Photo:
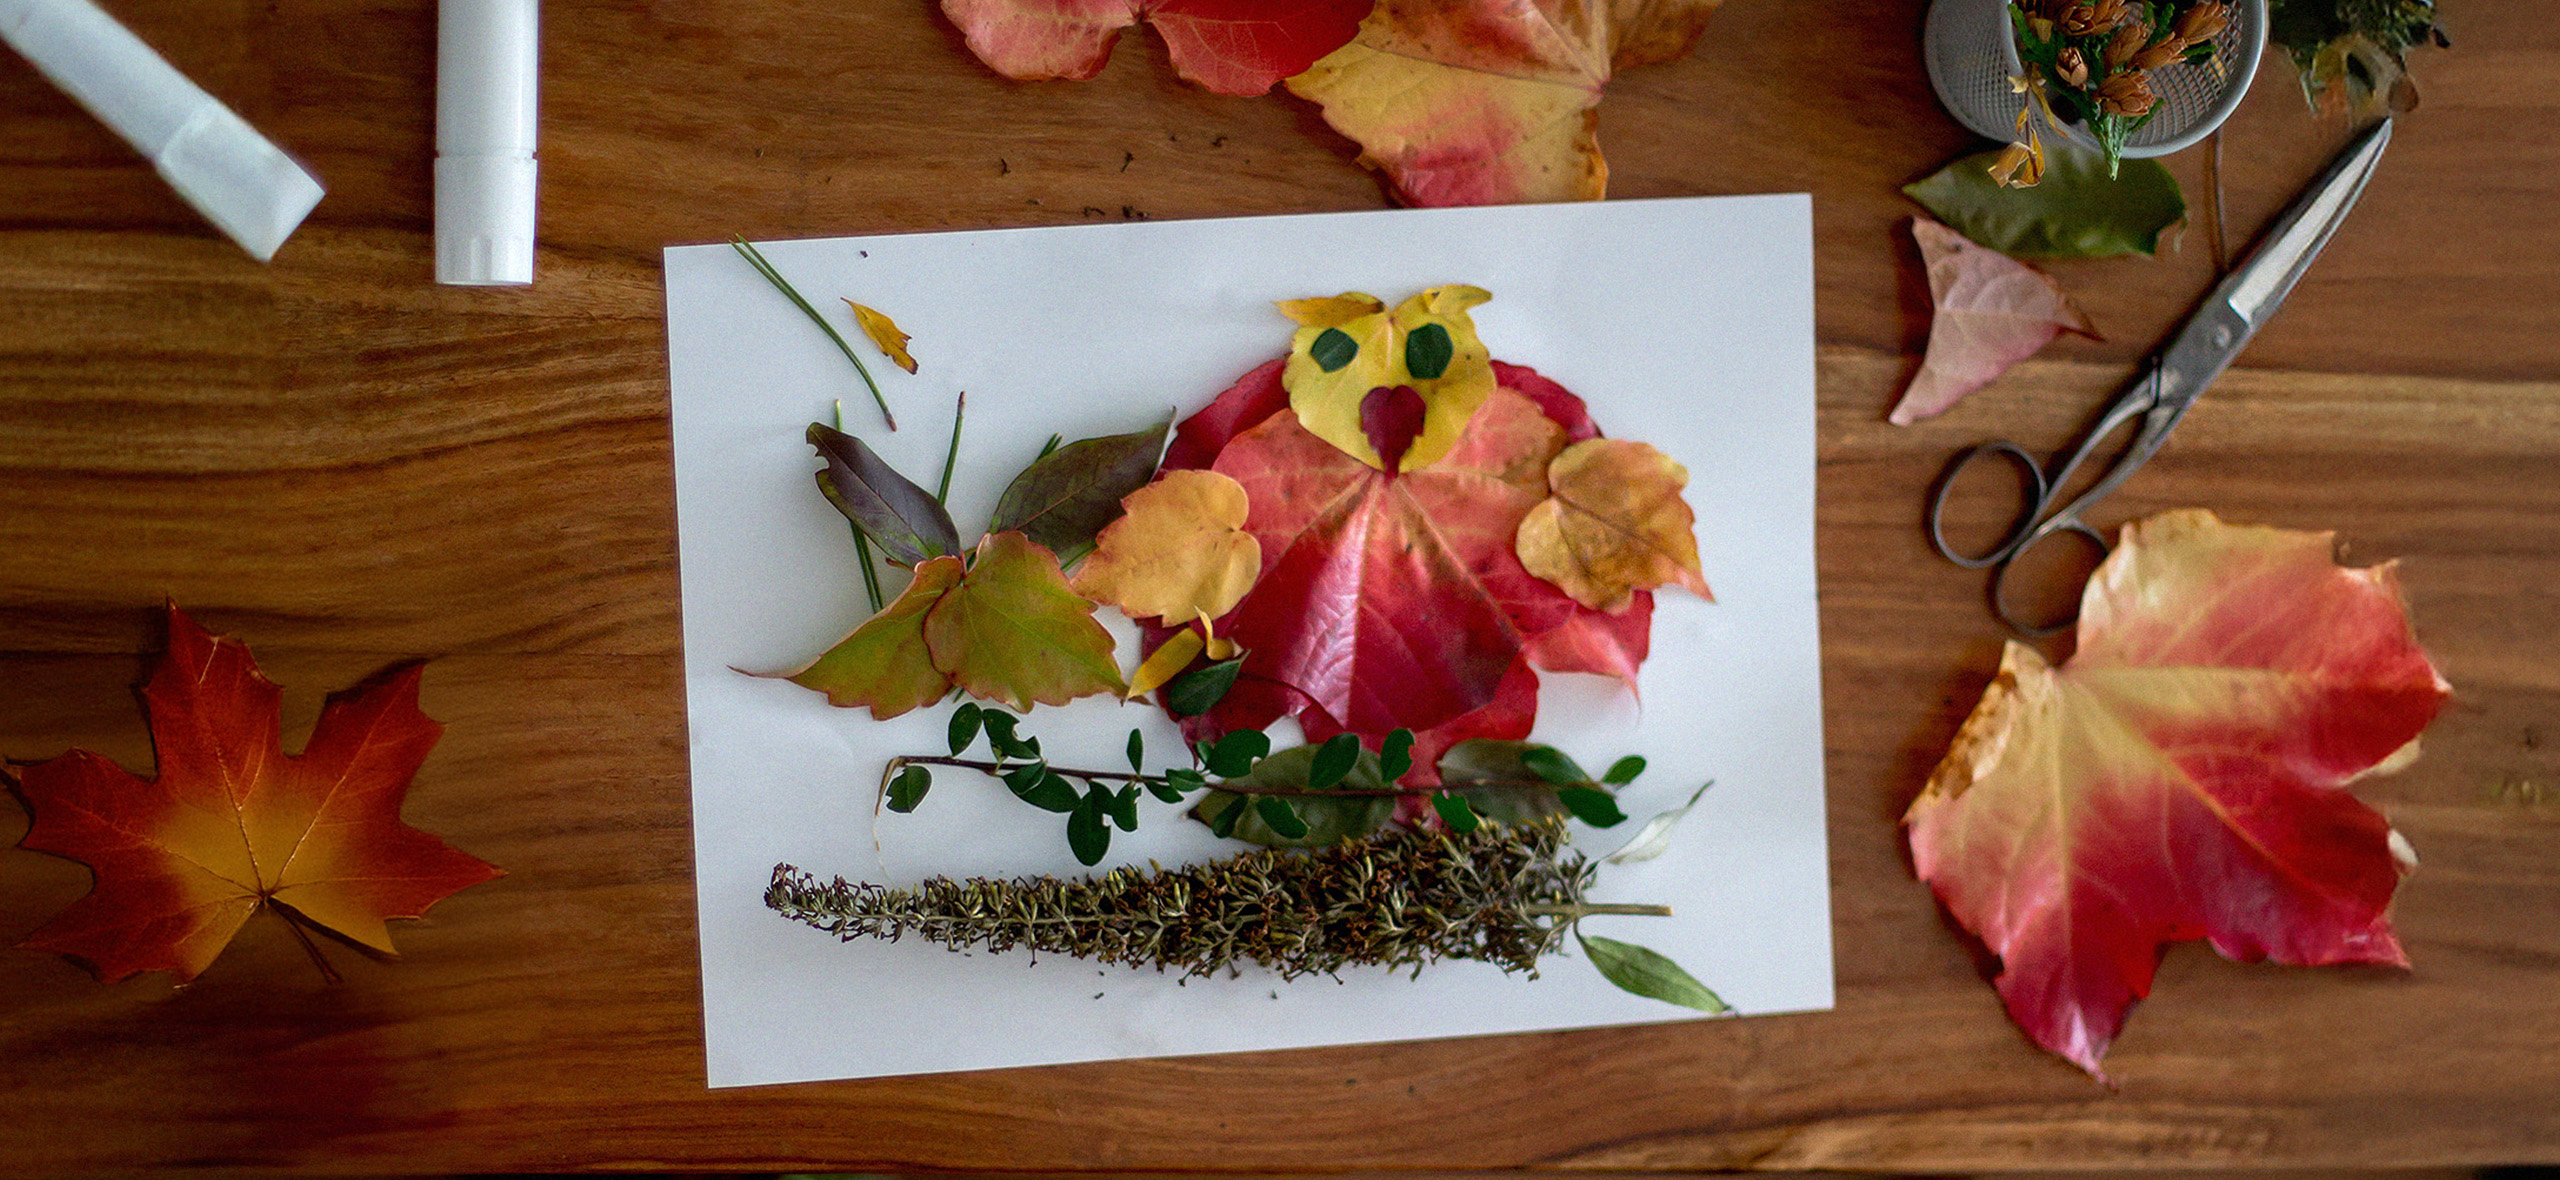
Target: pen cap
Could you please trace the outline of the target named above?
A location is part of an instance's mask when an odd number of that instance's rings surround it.
[[[434,199],[436,278],[439,283],[470,285],[519,284],[532,282],[537,195],[538,0],[439,0],[437,111]]]
[[[434,163],[434,201],[436,282],[455,285],[495,285],[531,283],[533,276],[538,162],[521,156],[443,156]]]
[[[538,76],[538,0],[439,0],[436,144],[440,155],[497,154],[532,154],[535,149]]]

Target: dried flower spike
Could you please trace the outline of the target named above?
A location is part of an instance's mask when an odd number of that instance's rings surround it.
[[[1287,979],[1369,965],[1415,969],[1443,959],[1477,959],[1534,976],[1540,957],[1556,949],[1575,918],[1601,912],[1665,913],[1658,907],[1600,907],[1582,901],[1597,866],[1567,848],[1561,819],[1485,826],[1466,834],[1397,831],[1311,851],[1261,850],[1181,869],[1146,871],[1123,867],[1087,881],[1033,876],[1011,880],[932,878],[909,890],[835,879],[825,885],[790,865],[777,865],[765,903],[785,916],[837,935],[840,939],[920,937],[960,949],[1029,950],[1204,976],[1257,963]]]

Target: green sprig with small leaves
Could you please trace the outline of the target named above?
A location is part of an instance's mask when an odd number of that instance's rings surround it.
[[[1463,835],[1489,819],[1519,821],[1568,815],[1598,828],[1625,821],[1613,792],[1641,775],[1646,761],[1637,755],[1621,758],[1596,777],[1554,746],[1483,739],[1460,744],[1441,759],[1442,788],[1426,792],[1396,785],[1412,768],[1413,733],[1392,730],[1372,752],[1353,733],[1274,752],[1268,734],[1244,729],[1189,748],[1189,764],[1147,772],[1144,733],[1133,727],[1126,742],[1128,769],[1054,766],[1014,712],[963,701],[947,721],[948,755],[905,755],[891,759],[882,772],[881,794],[888,811],[913,812],[932,790],[934,766],[973,771],[996,779],[1034,808],[1065,815],[1068,846],[1082,864],[1095,865],[1107,854],[1112,830],[1136,831],[1141,792],[1168,803],[1193,802],[1189,813],[1217,834],[1271,847],[1320,847],[1371,834],[1392,823],[1399,800],[1425,797],[1443,827]],[[987,757],[967,756],[983,743]]]

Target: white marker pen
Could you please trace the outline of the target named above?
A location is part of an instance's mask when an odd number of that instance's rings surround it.
[[[530,284],[533,276],[537,183],[536,140],[539,0],[440,0],[434,211],[436,282],[463,285]]]
[[[323,195],[320,184],[230,109],[180,73],[156,52],[89,0],[0,0],[0,37],[23,53],[41,72],[139,151],[188,203],[260,261],[268,261]]]

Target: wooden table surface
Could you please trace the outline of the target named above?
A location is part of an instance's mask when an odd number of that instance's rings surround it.
[[[2424,856],[2395,910],[2414,971],[2239,967],[2194,944],[2176,948],[2109,1059],[2116,1091],[2026,1044],[1908,866],[1895,823],[1998,662],[1979,578],[1933,559],[1918,527],[1921,494],[1952,448],[1994,434],[2045,447],[2068,437],[2210,282],[2202,233],[2159,258],[2055,265],[2108,338],[2062,341],[1947,418],[1904,430],[1881,420],[1925,338],[1927,293],[1897,187],[1977,145],[1933,103],[1918,60],[1919,4],[1732,0],[1687,59],[1622,75],[1600,117],[1616,197],[1810,190],[1816,218],[1820,353],[1819,517],[1837,1011],[1646,1028],[707,1092],[697,989],[659,250],[667,243],[1381,207],[1383,188],[1302,102],[1214,97],[1177,82],[1152,37],[1129,36],[1096,82],[1016,85],[989,75],[920,0],[556,0],[546,6],[540,278],[529,290],[441,288],[429,281],[434,6],[427,0],[109,0],[107,7],[324,177],[330,194],[270,265],[258,265],[190,213],[139,159],[14,57],[0,66],[0,756],[31,761],[80,745],[147,770],[152,749],[133,695],[165,595],[250,644],[286,690],[289,733],[312,718],[323,690],[426,656],[425,707],[450,727],[411,792],[408,817],[511,872],[397,928],[401,962],[336,955],[345,982],[324,984],[281,923],[262,917],[190,988],[151,975],[108,986],[48,954],[0,955],[0,1169],[239,1165],[311,1171],[605,1169],[1993,1168],[2440,1165],[2560,1160],[2560,220],[2560,36],[2539,5],[2443,3],[2456,47],[2418,57],[2422,95],[2356,214],[2275,322],[2101,521],[2194,504],[2240,520],[2335,530],[2354,560],[2399,559],[2422,637],[2457,690],[2413,770],[2362,787]],[[2245,239],[2347,132],[2310,116],[2273,60],[2224,137],[2230,227]],[[79,865],[16,851],[0,856],[0,937],[19,937],[88,887]],[[2200,151],[2170,161],[2201,192]]]

